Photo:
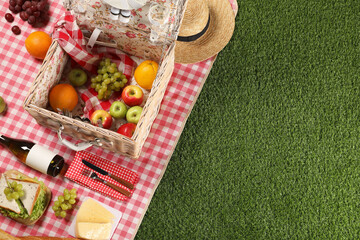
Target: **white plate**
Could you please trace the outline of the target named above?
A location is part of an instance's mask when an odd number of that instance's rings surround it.
[[[115,216],[112,226],[112,231],[111,229],[110,238],[107,240],[110,240],[113,235],[118,224],[122,216],[122,212],[111,207],[92,198],[92,199],[100,204],[109,211]],[[68,232],[71,236],[76,237],[75,234],[75,229],[76,219],[76,215],[68,229]],[[83,202],[90,198],[91,197],[86,197],[81,201]]]

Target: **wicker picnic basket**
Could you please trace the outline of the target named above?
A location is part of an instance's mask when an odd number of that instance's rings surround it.
[[[82,150],[90,146],[96,146],[133,158],[138,158],[141,152],[142,147],[150,131],[152,125],[160,109],[161,104],[166,88],[171,77],[174,66],[174,50],[175,42],[182,19],[186,5],[186,0],[168,0],[172,9],[172,21],[167,34],[165,43],[155,48],[148,48],[151,50],[146,50],[146,58],[158,56],[159,66],[157,76],[149,93],[134,134],[131,139],[117,133],[117,132],[94,126],[88,123],[55,112],[49,109],[48,100],[48,94],[51,88],[61,80],[64,68],[70,58],[68,54],[62,49],[57,41],[53,41],[24,102],[23,106],[26,111],[35,118],[38,124],[48,127],[57,132],[60,140],[69,147],[75,150]],[[143,40],[149,37],[151,29],[144,29],[142,23],[136,22],[136,24],[132,24],[117,26],[114,22],[112,28],[101,29],[103,34],[96,43],[106,45],[111,44],[127,54],[141,58],[144,58],[144,49],[140,50],[136,48],[124,48],[124,33],[117,38],[107,41],[109,34],[114,35],[119,32],[134,33],[141,37],[131,39],[134,46],[143,46],[150,43]],[[85,22],[90,19],[88,16],[81,20],[81,15],[76,16],[79,20],[79,26],[83,26],[86,31],[90,32],[97,27],[102,26],[101,23],[97,26],[101,19],[96,11],[93,16],[98,16],[97,21]],[[66,0],[64,6],[70,8],[74,5],[78,5],[78,0]],[[63,133],[78,143],[74,144],[62,137]],[[142,26],[141,30],[135,26]],[[137,11],[133,11],[135,17]]]

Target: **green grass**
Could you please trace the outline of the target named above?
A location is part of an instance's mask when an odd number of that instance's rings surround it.
[[[219,55],[189,118],[162,180],[154,196],[135,239],[356,239],[360,238],[360,60],[360,2],[340,0],[238,0],[239,10],[236,20],[236,28],[231,42]]]

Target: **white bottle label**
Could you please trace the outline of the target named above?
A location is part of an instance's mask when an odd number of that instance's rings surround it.
[[[47,170],[49,166],[51,161],[54,157],[56,154],[45,148],[37,144],[35,144],[31,149],[28,154],[26,160],[26,165],[45,174],[47,174]]]

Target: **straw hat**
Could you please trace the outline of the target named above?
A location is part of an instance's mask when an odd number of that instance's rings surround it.
[[[207,59],[221,51],[228,43],[234,31],[235,19],[234,13],[228,0],[188,0],[187,5],[179,32],[178,38],[176,42],[175,51],[175,62],[180,63],[195,63]]]

